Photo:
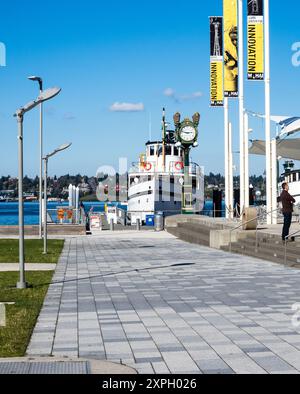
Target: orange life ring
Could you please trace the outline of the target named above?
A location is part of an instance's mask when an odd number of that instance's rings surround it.
[[[184,169],[184,165],[183,162],[176,162],[175,166],[176,170],[180,171]]]
[[[152,164],[148,162],[149,163],[144,163],[144,169],[149,172],[150,171],[152,170]]]
[[[65,215],[65,210],[63,209],[58,209],[57,214],[59,220],[63,220]]]

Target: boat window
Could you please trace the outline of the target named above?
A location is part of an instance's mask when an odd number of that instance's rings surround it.
[[[150,156],[155,156],[155,146],[150,146]]]
[[[297,181],[297,177],[296,174],[297,173],[293,174],[293,182],[296,182]]]
[[[136,177],[131,177],[130,180],[130,185],[137,184],[140,182],[140,177],[138,176]]]
[[[163,150],[161,145],[158,146],[157,155],[160,156],[161,155]]]
[[[179,156],[179,151],[177,147],[174,147],[174,156]]]
[[[167,156],[171,156],[172,154],[172,149],[171,145],[167,145],[165,149],[165,152]]]

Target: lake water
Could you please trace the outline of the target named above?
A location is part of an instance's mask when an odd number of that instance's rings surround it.
[[[18,203],[0,203],[0,226],[7,225],[18,225]],[[39,225],[39,203],[24,203],[24,217],[25,225]],[[84,204],[86,212],[93,208],[94,212],[104,212],[105,203],[97,202],[86,202]],[[205,214],[209,216],[211,215],[213,206],[212,202],[208,201],[205,206]],[[58,206],[63,206],[67,207],[68,203],[61,204],[55,203],[48,203],[48,209],[56,210]]]
[[[18,203],[0,203],[0,225],[18,225]],[[24,217],[25,225],[39,225],[39,203],[24,203]],[[92,207],[95,212],[104,212],[104,208],[105,204],[101,203],[94,202],[92,203],[84,203],[85,208],[88,212]],[[57,203],[48,203],[48,210],[56,210],[58,206],[61,207],[68,207],[68,203],[59,204]]]

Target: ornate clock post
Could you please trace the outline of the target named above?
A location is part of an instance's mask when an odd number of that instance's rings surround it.
[[[176,137],[179,145],[183,148],[184,152],[184,180],[182,196],[182,214],[189,214],[193,213],[193,188],[192,179],[190,176],[190,151],[192,147],[198,146],[198,128],[201,118],[199,113],[195,113],[192,121],[186,117],[182,123],[180,113],[176,113],[174,116],[174,122],[176,130]]]

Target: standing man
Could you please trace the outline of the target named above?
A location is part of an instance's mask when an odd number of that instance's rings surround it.
[[[283,189],[282,193],[280,197],[280,201],[282,204],[282,211],[284,218],[284,223],[282,235],[282,239],[285,243],[289,234],[290,229],[292,221],[293,208],[293,204],[296,202],[294,198],[289,194],[289,187],[288,183],[283,183],[282,187]]]

